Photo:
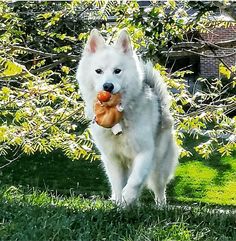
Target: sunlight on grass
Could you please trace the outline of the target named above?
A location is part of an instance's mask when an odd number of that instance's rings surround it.
[[[203,162],[195,161],[191,161],[193,162],[186,163],[179,166],[176,173],[177,183],[176,183],[174,188],[176,195],[177,199],[181,198],[183,201],[183,198],[199,198],[204,196],[205,194],[205,189],[211,184],[213,180],[217,175],[217,171],[211,168],[204,166]]]
[[[74,195],[72,194],[68,197],[67,197],[60,195],[56,195],[52,193],[49,193],[45,191],[41,191],[33,189],[26,192],[25,194],[24,191],[20,188],[18,188],[14,186],[9,186],[11,187],[5,187],[4,191],[2,193],[2,197],[10,202],[19,202],[32,205],[35,206],[48,206],[63,207],[67,208],[68,207],[72,209],[79,209],[90,210],[101,209],[105,208],[107,210],[112,208],[113,206],[111,202],[110,201],[106,201],[101,198],[92,198],[88,199],[84,198],[81,196]]]
[[[177,168],[175,185],[174,186],[174,190],[177,200],[182,201],[198,201],[216,204],[232,205],[236,205],[236,165],[236,161],[234,157],[227,157],[222,159],[219,161],[214,160],[208,161],[188,161],[182,164]]]
[[[51,240],[58,241],[65,240],[69,241],[80,240],[86,241],[97,240],[105,240],[109,241],[120,240],[133,241],[156,240],[164,241],[175,240],[187,241],[194,240],[235,240],[236,236],[234,227],[235,221],[235,217],[233,212],[225,213],[219,213],[210,207],[198,206],[194,205],[188,209],[181,207],[168,206],[160,209],[153,205],[147,205],[135,206],[124,210],[116,206],[109,201],[96,197],[88,199],[72,195],[64,196],[32,189],[10,186],[0,187],[0,240],[22,240],[26,241],[39,240]]]
[[[235,205],[236,205],[236,182],[230,182],[230,181],[226,183],[225,182],[224,186],[214,186],[209,190],[207,191],[206,196],[206,197],[202,199],[205,203],[206,202],[212,203],[212,200],[214,200],[214,203],[220,204]]]
[[[185,178],[190,178],[196,180],[203,180],[207,182],[211,181],[212,179],[216,177],[217,173],[217,171],[204,165],[202,162],[198,161],[194,161],[184,164],[182,164],[177,170],[177,176],[179,175]]]

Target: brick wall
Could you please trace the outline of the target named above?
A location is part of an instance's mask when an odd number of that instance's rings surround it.
[[[204,52],[204,55],[206,55],[210,57],[200,56],[200,72],[202,77],[218,77],[219,75],[219,66],[220,62],[216,57],[215,59],[213,52],[209,51]],[[201,34],[204,40],[214,43],[223,41],[236,39],[236,26],[231,26],[227,28],[221,27],[220,27],[212,29],[210,32]],[[222,58],[228,66],[231,66],[236,64],[236,55],[232,55],[236,49],[236,48],[234,49],[224,49],[218,50],[216,51],[217,55],[222,56],[228,55],[227,56],[227,57]],[[214,56],[212,57],[209,56]]]

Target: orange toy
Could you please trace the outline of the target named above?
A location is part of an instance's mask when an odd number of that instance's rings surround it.
[[[118,92],[117,94],[112,94],[106,91],[102,91],[98,93],[97,98],[94,105],[95,119],[96,123],[101,126],[107,128],[112,128],[116,126],[116,130],[117,128],[119,129],[118,133],[117,133],[113,131],[114,134],[117,134],[121,132],[121,129],[120,125],[118,126],[117,125],[120,121],[123,115],[123,114],[122,110],[120,106],[121,102],[121,96]]]

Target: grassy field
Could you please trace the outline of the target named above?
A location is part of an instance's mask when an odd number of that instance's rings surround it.
[[[198,159],[183,159],[177,170],[176,177],[171,183],[168,189],[168,207],[159,210],[154,204],[152,194],[145,190],[141,197],[140,205],[126,210],[121,210],[109,201],[109,188],[101,166],[99,162],[77,161],[73,162],[56,152],[51,155],[37,155],[33,157],[24,157],[19,161],[4,169],[0,173],[0,240],[22,240],[26,241],[53,240],[79,240],[83,241],[118,240],[126,241],[173,240],[229,240],[236,241],[236,156],[229,158],[216,158],[206,161]]]
[[[26,241],[55,240],[70,240],[93,241],[109,240],[113,241],[118,240],[126,241],[165,240],[179,240],[183,241],[192,240],[218,240],[222,241],[231,240],[236,240],[236,214],[231,210],[227,213],[208,206],[193,205],[191,208],[170,206],[163,209],[159,209],[154,206],[149,204],[124,210],[119,209],[110,202],[99,197],[94,197],[90,199],[71,195],[66,197],[45,192],[33,191],[25,191],[21,189],[13,187],[1,189],[0,196],[0,218],[1,222],[0,229],[0,240],[22,240]]]
[[[93,162],[85,161],[72,161],[66,158],[60,153],[55,152],[51,155],[46,155],[38,154],[32,157],[25,156],[19,161],[14,163],[0,172],[0,185],[11,185],[35,188],[42,190],[47,190],[59,193],[64,195],[72,192],[76,194],[81,194],[86,197],[97,195],[108,198],[110,192],[109,187],[100,162],[98,161]],[[236,153],[231,157],[214,157],[208,160],[202,160],[196,157],[182,159],[176,173],[176,176],[170,184],[168,188],[168,200],[171,202],[200,202],[224,205],[232,205],[236,206]],[[149,192],[145,192],[142,197],[145,201],[152,202],[152,197]]]
[[[222,157],[224,158],[215,157],[214,159],[206,160],[188,160],[181,163],[177,170],[176,177],[174,181],[173,189],[176,200],[183,201],[194,201],[215,204],[228,205],[232,205],[236,206],[236,157],[235,156],[231,157]]]

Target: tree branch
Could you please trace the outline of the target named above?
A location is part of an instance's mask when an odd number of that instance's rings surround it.
[[[168,55],[173,57],[184,56],[189,56],[195,54],[202,55],[206,57],[217,57],[215,56],[207,56],[202,53],[204,51],[209,50],[209,46],[210,47],[213,49],[223,49],[221,48],[228,49],[232,49],[232,51],[235,46],[236,48],[236,41],[235,39],[226,41],[216,42],[218,43],[213,43],[206,41],[198,39],[195,39],[199,41],[200,42],[184,42],[178,43],[173,46],[172,47],[173,50],[169,51],[162,51],[162,54]],[[232,53],[229,55],[218,56],[219,58],[228,57],[233,55],[236,53]]]
[[[8,49],[8,51],[13,51],[18,50],[23,51],[28,53],[32,53],[37,55],[46,57],[54,59],[56,58],[60,58],[65,57],[69,59],[73,59],[77,60],[81,57],[79,55],[65,54],[59,54],[49,53],[38,50],[33,49],[28,47],[24,47],[16,45],[10,45],[6,47],[0,47],[0,50],[4,50]]]
[[[208,55],[201,53],[190,50],[185,50],[186,52],[196,54],[194,55],[198,55],[208,58],[224,58],[234,56],[236,53],[236,52],[230,53],[231,54],[217,55]]]

